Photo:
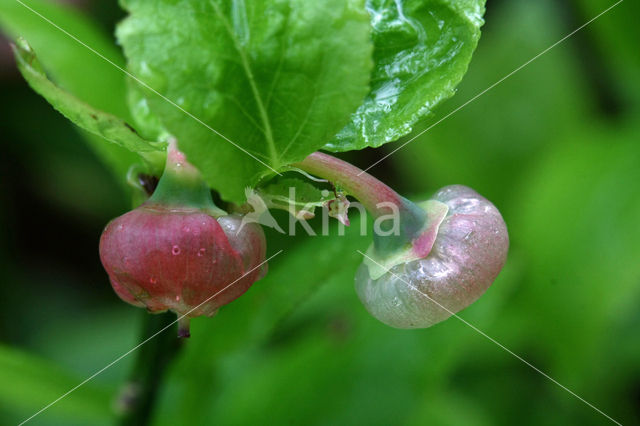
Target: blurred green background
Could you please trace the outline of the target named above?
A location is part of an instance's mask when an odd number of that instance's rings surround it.
[[[623,424],[640,424],[640,83],[639,2],[626,1],[370,170],[404,194],[420,200],[443,185],[458,183],[473,187],[499,206],[509,227],[512,248],[506,267],[486,294],[460,316]],[[192,337],[169,370],[154,411],[153,425],[179,424],[508,425],[608,424],[606,418],[455,318],[425,330],[394,330],[368,316],[353,291],[353,276],[370,238],[358,236],[357,216],[346,236],[285,237],[269,232],[270,253],[285,250],[270,263],[270,274],[214,318],[193,320]],[[144,313],[121,302],[113,293],[98,258],[98,238],[105,223],[130,208],[127,193],[71,124],[29,89],[15,69],[6,40],[0,43],[0,139],[3,147],[0,157],[0,424],[13,424],[23,420],[137,344]],[[609,6],[613,1],[489,0],[481,42],[458,94],[421,126],[426,128]],[[39,425],[113,424],[116,398],[134,363],[134,352],[31,421]],[[82,1],[78,6],[109,34],[122,15],[115,1]],[[345,156],[363,168],[397,147],[398,143]]]

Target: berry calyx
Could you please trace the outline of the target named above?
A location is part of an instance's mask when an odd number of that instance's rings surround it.
[[[100,258],[115,291],[121,299],[133,305],[146,308],[151,312],[172,311],[185,318],[181,321],[181,334],[188,335],[188,318],[214,315],[220,307],[238,298],[256,281],[264,275],[266,269],[260,265],[265,260],[266,242],[261,226],[254,223],[241,224],[241,216],[229,215],[214,205],[209,190],[196,168],[189,163],[173,141],[169,148],[166,168],[152,197],[139,207],[113,220],[106,227],[100,239]]]

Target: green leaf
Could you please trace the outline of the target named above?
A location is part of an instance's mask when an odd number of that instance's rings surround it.
[[[164,143],[143,140],[132,127],[122,120],[108,113],[96,109],[87,104],[76,97],[58,87],[48,79],[34,52],[24,39],[18,39],[16,44],[12,46],[19,70],[32,88],[43,97],[57,110],[76,125],[85,130],[131,151],[142,154],[151,164],[155,163],[161,168],[163,154],[155,155],[158,151],[163,151]]]
[[[455,93],[455,88],[466,72],[480,36],[480,28],[483,23],[484,0],[366,0],[373,28],[374,54],[374,68],[371,79],[371,89],[364,102],[352,116],[350,122],[323,148],[332,151],[346,151],[368,147],[377,147],[397,139],[409,133],[417,121],[431,113],[435,107]]]
[[[0,345],[0,406],[11,413],[17,421],[22,421],[61,396],[81,382],[82,378],[74,377],[51,363],[15,349]],[[70,396],[62,399],[41,415],[50,419],[55,418],[59,424],[107,424],[112,417],[111,406],[111,400],[113,396],[111,392],[96,388],[94,384],[89,383],[84,385]]]
[[[128,79],[128,95],[127,99],[131,113],[136,124],[136,127],[145,138],[153,140],[168,140],[170,135],[163,125],[158,117],[149,109],[149,105],[142,88],[139,83],[132,79]]]
[[[363,0],[331,0],[312,2],[304,0],[253,1],[189,0],[178,2],[168,0],[156,1],[127,0],[122,2],[131,15],[118,27],[117,36],[125,50],[131,72],[167,99],[145,91],[150,110],[158,116],[166,129],[178,138],[180,147],[201,171],[211,186],[218,190],[226,200],[242,202],[244,188],[275,169],[299,160],[321,147],[344,125],[367,93],[371,64],[370,26]],[[210,129],[216,130],[234,143],[224,139]]]
[[[265,201],[267,207],[280,209],[292,212],[296,214],[303,212],[311,213],[311,216],[305,215],[305,217],[312,217],[316,207],[321,207],[325,205],[330,201],[336,198],[334,193],[326,189],[321,189],[317,186],[305,180],[295,177],[289,177],[285,176],[273,179],[266,185],[257,190],[258,195]]]
[[[124,60],[112,40],[99,28],[85,16],[69,7],[42,0],[31,0],[25,3],[28,8],[14,0],[0,0],[0,29],[14,39],[23,36],[38,53],[40,61],[52,80],[63,89],[94,107],[127,120],[130,119],[126,98],[126,76],[118,69],[65,33],[61,29],[69,33],[102,55],[117,66],[124,66]],[[131,165],[141,161],[138,155],[116,145],[105,143],[104,139],[82,132],[90,146],[111,169],[122,185],[126,182],[126,173]]]

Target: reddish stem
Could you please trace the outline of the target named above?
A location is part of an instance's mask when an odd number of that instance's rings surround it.
[[[377,206],[384,202],[391,202],[399,206],[403,204],[401,196],[392,189],[372,176],[349,163],[332,156],[319,152],[314,152],[302,161],[293,165],[293,166],[328,180],[338,187],[357,198],[360,203],[375,217],[391,213],[387,208]]]
[[[354,197],[361,203],[374,218],[392,214],[394,210],[387,203],[393,203],[397,208],[399,213],[401,226],[401,234],[395,238],[391,236],[385,237],[375,236],[374,241],[377,248],[384,251],[391,250],[410,242],[417,237],[425,225],[427,216],[424,210],[400,195],[392,189],[374,177],[349,163],[327,154],[319,152],[314,152],[300,162],[292,164],[292,166],[328,180]]]

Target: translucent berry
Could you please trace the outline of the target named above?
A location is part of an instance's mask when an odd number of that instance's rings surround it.
[[[437,231],[434,239],[424,238],[429,244],[411,248],[421,252],[419,258],[397,263],[381,272],[373,262],[363,262],[356,275],[356,291],[367,310],[375,317],[386,324],[398,328],[425,328],[444,320],[477,300],[493,282],[505,263],[509,244],[507,229],[500,213],[493,204],[468,187],[456,185],[443,188],[432,198],[439,203],[431,203],[438,212],[440,203],[446,206],[445,213],[439,222],[427,229],[426,233]]]

